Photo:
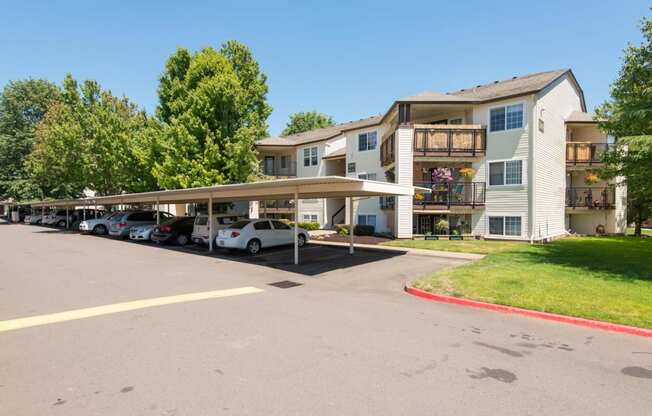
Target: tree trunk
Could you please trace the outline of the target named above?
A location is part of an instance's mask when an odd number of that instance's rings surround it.
[[[638,216],[637,217],[635,223],[635,236],[637,237],[641,237],[642,233],[642,229],[641,231],[642,225],[642,219],[640,215]]]

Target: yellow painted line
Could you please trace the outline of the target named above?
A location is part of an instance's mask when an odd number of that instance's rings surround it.
[[[158,306],[202,300],[229,297],[263,292],[263,290],[253,287],[243,287],[239,288],[193,293],[139,300],[80,309],[51,314],[34,316],[3,321],[0,321],[0,332],[8,331],[43,325],[88,318]]]

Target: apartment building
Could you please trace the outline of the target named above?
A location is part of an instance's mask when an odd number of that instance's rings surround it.
[[[571,230],[581,234],[624,233],[626,226],[626,189],[601,180],[595,173],[600,163],[600,155],[615,141],[598,129],[592,115],[587,113],[583,92],[571,70],[565,69],[526,75],[447,93],[426,91],[396,100],[383,115],[285,137],[269,137],[257,143],[263,174],[275,177],[302,177],[336,175],[425,187],[432,191],[418,197],[372,198],[355,201],[352,208],[342,199],[318,199],[300,201],[300,220],[318,222],[326,229],[344,221],[353,207],[357,223],[373,225],[377,232],[391,233],[400,239],[423,235],[465,235],[499,239],[540,240],[557,237]],[[289,216],[293,209],[288,201],[261,201],[260,214],[270,216]]]

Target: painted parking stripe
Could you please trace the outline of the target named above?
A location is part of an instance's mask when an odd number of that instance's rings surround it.
[[[192,293],[177,295],[132,301],[74,310],[51,314],[34,316],[3,321],[0,321],[0,332],[15,330],[31,327],[87,318],[159,306],[202,300],[229,297],[263,292],[263,290],[255,287],[243,287],[230,289]]]

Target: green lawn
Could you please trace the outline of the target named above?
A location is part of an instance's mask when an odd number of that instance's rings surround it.
[[[652,328],[652,238],[614,237],[574,237],[539,245],[485,241],[394,241],[391,245],[480,253],[489,253],[484,259],[416,280],[415,286],[425,290],[494,303],[509,305],[530,309],[600,320],[647,328]]]
[[[642,229],[642,235],[652,236],[652,229]],[[627,235],[634,235],[635,229],[632,227],[627,229]]]
[[[525,246],[528,244],[524,242],[502,241],[476,240],[455,240],[451,241],[447,240],[393,240],[380,244],[388,246],[435,250],[481,254],[486,254],[495,253]]]

